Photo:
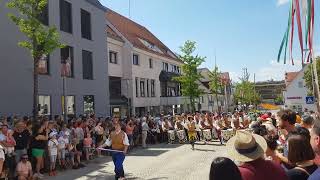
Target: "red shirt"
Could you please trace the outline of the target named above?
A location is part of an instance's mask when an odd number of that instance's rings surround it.
[[[288,180],[288,178],[283,168],[279,165],[278,165],[271,161],[269,161],[262,159],[257,159],[257,160],[250,162],[245,163],[239,167],[242,177],[243,180]]]

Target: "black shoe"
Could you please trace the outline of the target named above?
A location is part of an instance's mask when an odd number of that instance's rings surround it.
[[[79,169],[79,167],[77,166],[73,166],[72,169]]]
[[[87,167],[85,165],[80,163],[79,166],[79,168],[82,168]]]

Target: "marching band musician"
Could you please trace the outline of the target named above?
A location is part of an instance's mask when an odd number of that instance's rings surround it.
[[[111,151],[112,157],[113,162],[115,167],[115,178],[116,180],[120,179],[121,180],[125,179],[124,169],[123,167],[123,163],[125,159],[125,155],[127,154],[127,150],[129,145],[129,141],[127,135],[124,131],[121,130],[121,126],[119,120],[119,118],[115,117],[113,119],[113,124],[115,128],[115,130],[110,133],[109,137],[104,144],[99,147],[99,148],[103,148],[107,146],[111,146],[111,149],[116,151]]]
[[[196,120],[193,120],[195,119],[191,116],[188,116],[188,119],[189,123],[187,124],[188,130],[188,136],[190,143],[192,147],[192,150],[194,150],[194,147],[196,140],[197,133],[196,128]]]

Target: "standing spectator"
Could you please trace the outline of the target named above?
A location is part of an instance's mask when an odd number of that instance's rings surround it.
[[[310,142],[304,135],[296,134],[290,134],[288,140],[288,158],[289,162],[295,165],[296,167],[287,171],[287,174],[290,180],[307,180],[310,174],[312,174],[317,168],[313,161],[315,157],[314,153],[311,146]]]
[[[314,125],[311,130],[311,134],[310,132],[311,137],[310,142],[314,152],[317,157],[320,157],[320,122],[316,121],[314,124]],[[309,180],[319,180],[320,178],[320,167],[318,167],[318,169],[311,174],[308,179]]]
[[[218,157],[214,159],[211,165],[210,171],[209,180],[242,180],[241,174],[238,168],[235,163],[231,160],[227,158],[222,157]]]
[[[146,117],[143,117],[142,120],[142,147],[145,148],[147,147],[146,144],[147,135],[149,130],[149,127],[146,121]]]
[[[133,144],[133,133],[135,126],[136,125],[134,125],[132,120],[129,120],[126,126],[126,133],[128,137],[130,146],[129,147],[131,146],[132,148]]]
[[[32,149],[32,155],[35,159],[36,157],[36,163],[35,176],[39,178],[43,178],[44,177],[40,172],[41,169],[44,168],[44,162],[43,160],[44,152],[47,146],[48,137],[49,129],[47,128],[48,126],[48,121],[44,120],[45,121],[42,121],[41,125],[36,124],[33,128],[33,137],[31,145]]]
[[[13,177],[15,166],[14,149],[14,148],[16,145],[16,143],[12,135],[13,135],[13,131],[9,129],[7,124],[2,124],[1,134],[4,136],[5,140],[3,141],[2,142],[4,146],[5,154],[5,164],[6,170],[8,173],[8,177],[11,178]]]
[[[58,154],[60,166],[65,170],[66,168],[65,162],[66,156],[66,150],[68,149],[66,149],[69,145],[69,135],[70,135],[68,131],[63,132],[62,130],[62,133],[59,134],[61,135],[58,139],[58,150],[59,148]]]
[[[84,139],[83,143],[84,145],[84,151],[87,162],[88,161],[90,160],[90,151],[92,147],[93,141],[91,137],[90,133],[87,133],[85,138]]]
[[[266,153],[266,157],[267,159],[272,161],[275,162],[275,163],[280,165],[281,164],[281,160],[278,156],[279,153],[278,153],[276,149],[277,149],[278,143],[277,145],[277,141],[279,137],[276,135],[277,136],[269,135],[265,135],[264,137],[267,143],[268,149],[267,147]]]
[[[33,179],[33,175],[31,163],[28,160],[28,156],[27,154],[23,154],[20,161],[17,165],[16,170],[18,178],[18,180],[31,180]]]
[[[15,150],[15,154],[16,162],[17,163],[20,161],[21,157],[23,154],[27,154],[27,151],[28,145],[30,141],[30,133],[26,128],[26,124],[22,121],[21,121],[16,124],[16,128],[15,128],[13,136],[16,142]]]
[[[312,116],[308,115],[303,115],[302,118],[301,126],[309,130],[311,129],[314,122],[314,118]]]
[[[59,144],[56,138],[57,134],[57,133],[53,131],[54,132],[51,132],[49,136],[50,138],[49,142],[48,143],[48,149],[50,160],[50,169],[49,176],[56,176],[56,168],[55,170],[56,161],[58,153],[58,146]]]
[[[104,128],[101,126],[102,124],[100,121],[94,129],[95,135],[96,146],[98,147],[103,144],[103,138],[104,132]],[[99,150],[97,150],[98,156],[101,156],[101,151]]]
[[[230,139],[227,143],[227,150],[230,156],[238,162],[242,163],[239,169],[242,176],[243,180],[289,180],[285,172],[281,166],[270,161],[264,160],[263,158],[267,148],[267,144],[264,138],[258,135],[243,131],[237,131],[235,136]]]

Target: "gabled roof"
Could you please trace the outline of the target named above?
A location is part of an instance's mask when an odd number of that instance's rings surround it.
[[[115,12],[110,9],[107,9],[106,16],[107,20],[136,48],[144,50],[154,54],[168,58],[179,62],[182,63],[182,61],[178,59],[178,57],[167,47],[156,37],[146,28],[131,20]],[[149,47],[154,47],[152,48]]]
[[[203,77],[199,80],[202,82],[210,82],[210,77],[211,71],[207,68],[199,68],[198,71],[202,76]],[[220,79],[224,82],[228,84],[231,82],[229,74],[229,72],[221,72],[220,75]]]
[[[110,38],[123,42],[125,41],[108,25],[107,28],[107,37]]]
[[[298,72],[286,72],[285,75],[285,79],[286,87],[288,87],[292,81],[296,78],[300,71]]]
[[[100,3],[99,0],[86,0],[87,2],[102,10],[105,11],[108,9]]]

